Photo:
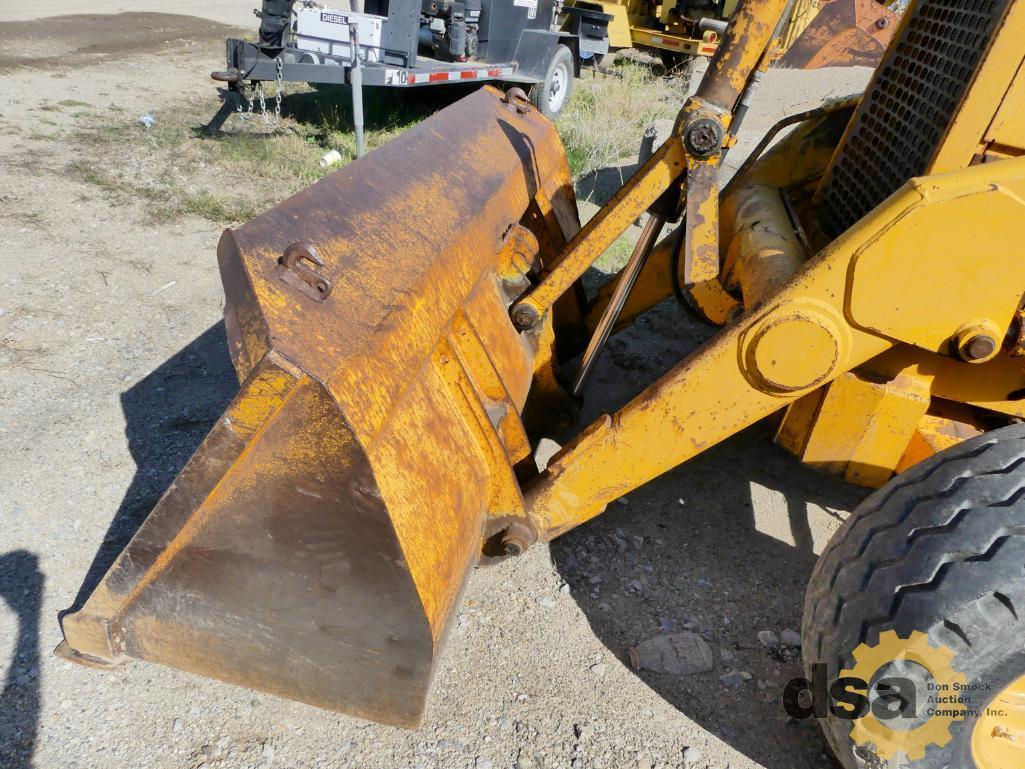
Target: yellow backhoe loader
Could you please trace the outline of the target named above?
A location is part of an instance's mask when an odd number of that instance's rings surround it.
[[[230,350],[241,385],[239,393],[88,599],[64,616],[61,655],[105,667],[136,657],[386,723],[417,726],[443,641],[473,566],[516,556],[597,516],[614,500],[761,419],[778,414],[778,440],[806,463],[859,484],[880,487],[841,527],[820,559],[809,586],[802,636],[808,678],[829,695],[810,706],[844,767],[1025,767],[1025,384],[1022,298],[1025,281],[1025,3],[1020,0],[916,0],[905,14],[864,95],[825,104],[777,125],[721,192],[718,170],[743,121],[750,88],[770,59],[785,0],[741,0],[695,95],[682,107],[672,135],[596,215],[580,227],[567,160],[555,129],[518,90],[484,88],[223,237],[218,249]],[[674,293],[692,313],[722,329],[619,410],[579,429],[541,471],[532,456],[540,437],[571,429],[594,362],[608,336]],[[645,211],[643,233],[625,268],[591,299],[580,286],[583,272]],[[941,687],[958,694],[936,707],[925,699]]]

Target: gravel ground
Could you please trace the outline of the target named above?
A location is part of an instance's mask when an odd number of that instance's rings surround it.
[[[593,522],[514,561],[475,573],[438,671],[423,727],[414,731],[383,727],[140,662],[106,674],[66,663],[49,655],[60,638],[57,613],[70,606],[104,539],[143,518],[231,396],[235,386],[225,349],[221,291],[213,257],[220,228],[191,216],[154,225],[140,204],[118,201],[68,172],[77,154],[74,105],[54,111],[42,105],[62,100],[111,110],[111,121],[127,121],[191,92],[214,94],[204,74],[218,64],[224,29],[195,21],[159,53],[115,46],[73,73],[53,60],[39,68],[15,62],[0,81],[0,325],[0,677],[0,767],[14,769],[61,767],[446,767],[477,769],[516,767],[715,767],[829,767],[815,723],[788,721],[779,704],[782,686],[799,671],[796,649],[762,644],[758,632],[797,629],[805,581],[820,547],[863,492],[809,472],[768,442],[771,425],[757,425],[634,493]],[[668,302],[612,342],[589,388],[586,418],[623,402],[706,335]],[[864,69],[812,73],[770,72],[733,163],[775,118],[863,85]],[[651,638],[685,631],[702,636],[712,654],[711,671],[686,675],[632,670],[627,650]],[[26,31],[45,56],[89,43]],[[42,16],[58,4],[33,5]]]
[[[253,10],[260,5],[259,0],[182,0],[146,0],[141,3],[122,0],[33,0],[33,2],[11,3],[0,9],[0,22],[29,20],[73,14],[110,14],[136,12],[147,12],[167,14],[180,14],[242,26],[253,24]]]

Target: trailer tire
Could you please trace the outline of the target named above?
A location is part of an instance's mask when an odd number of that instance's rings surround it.
[[[572,93],[575,66],[572,52],[567,46],[560,44],[556,47],[548,66],[544,80],[533,85],[529,92],[530,101],[540,112],[551,120],[555,120],[567,104]]]
[[[908,769],[992,769],[997,766],[1025,765],[1025,742],[1020,720],[1008,730],[1005,716],[1025,718],[1025,522],[1025,423],[998,429],[944,451],[901,474],[867,498],[833,536],[813,571],[805,601],[802,640],[807,686],[817,691],[814,666],[819,665],[819,680],[832,685],[843,670],[869,685],[867,694],[878,693],[879,677],[898,676],[914,683],[913,697],[901,701],[917,703],[917,721],[875,719],[871,712],[857,720],[824,709],[816,713],[830,745],[846,769],[881,769],[899,766]],[[928,712],[929,700],[948,690],[968,699],[961,715]],[[946,676],[957,682],[946,691],[936,686]]]

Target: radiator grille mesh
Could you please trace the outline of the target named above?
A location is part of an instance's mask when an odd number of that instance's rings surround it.
[[[853,119],[853,126],[821,187],[819,211],[822,230],[833,238],[848,228],[912,177],[924,174],[959,106],[976,69],[1008,5],[1008,0],[918,0],[905,12],[911,16],[891,46]]]

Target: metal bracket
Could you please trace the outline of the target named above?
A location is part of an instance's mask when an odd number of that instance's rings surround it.
[[[284,253],[278,260],[278,266],[275,270],[275,277],[309,297],[317,301],[324,301],[330,294],[333,287],[331,281],[306,264],[307,262],[317,267],[324,267],[324,262],[319,256],[312,244],[305,242],[296,242],[287,247]]]

